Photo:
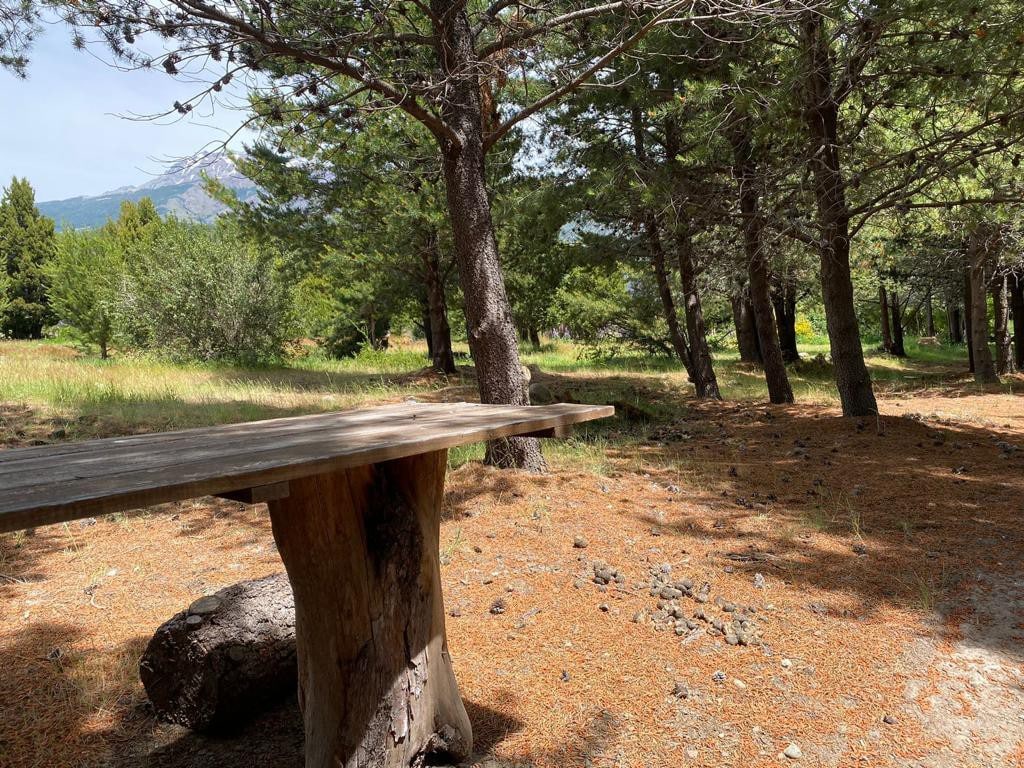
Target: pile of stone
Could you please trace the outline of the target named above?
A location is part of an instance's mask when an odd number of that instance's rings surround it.
[[[670,564],[663,564],[652,569],[649,594],[657,599],[656,611],[650,612],[642,610],[633,616],[636,623],[651,623],[657,631],[672,630],[676,635],[694,637],[699,635],[702,626],[708,635],[723,636],[728,645],[751,645],[760,642],[760,631],[752,616],[755,611],[752,607],[743,609],[719,596],[710,602],[711,585],[705,581],[698,587],[691,578],[672,579]],[[698,603],[696,610],[690,613],[682,602],[683,597]]]

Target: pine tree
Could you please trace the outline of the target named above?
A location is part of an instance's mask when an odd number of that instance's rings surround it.
[[[8,303],[0,319],[0,332],[15,338],[39,338],[45,324],[51,320],[44,280],[44,264],[54,255],[55,237],[53,221],[41,215],[35,204],[34,191],[26,179],[14,178],[0,200],[0,253],[9,279],[6,292]]]

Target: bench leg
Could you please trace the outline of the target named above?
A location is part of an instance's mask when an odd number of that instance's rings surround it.
[[[439,567],[439,522],[447,455],[445,450],[291,481],[289,497],[269,501],[274,536],[294,591],[300,700],[305,726],[307,768],[408,768],[435,756],[457,762],[472,753],[471,727],[458,691],[447,648]]]

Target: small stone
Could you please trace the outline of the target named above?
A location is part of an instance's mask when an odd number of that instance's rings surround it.
[[[566,672],[568,671],[563,669],[561,673],[561,679],[563,682],[567,682],[570,680],[570,676],[568,672]]]
[[[671,586],[666,586],[661,589],[660,594],[663,599],[670,600],[674,600],[682,597],[682,591]]]
[[[188,612],[194,615],[204,615],[212,613],[216,611],[220,604],[220,599],[213,595],[200,598],[192,603],[189,607]]]
[[[718,682],[724,682],[727,678],[726,674],[720,670],[713,673],[712,677],[713,681]]]
[[[674,686],[673,695],[678,699],[685,699],[689,697],[689,689],[685,682],[681,681],[677,681]]]
[[[792,665],[792,664],[791,660],[787,658],[783,658],[781,661],[781,666],[785,669],[789,669]]]
[[[888,714],[885,714],[882,719],[883,723],[890,725],[896,725],[896,718]]]
[[[609,606],[607,603],[603,603],[599,605],[599,609],[603,612],[607,613],[610,609],[609,610]]]
[[[573,547],[579,549],[584,549],[588,547],[588,542],[586,538],[578,535],[574,537],[573,543]]]
[[[477,545],[473,547],[474,552],[478,554],[482,553],[483,551],[482,547],[478,545]]]
[[[185,623],[187,628],[192,629],[196,628],[202,624],[203,620],[202,616],[194,614],[189,614],[185,619]]]
[[[754,587],[757,589],[765,589],[767,585],[765,577],[760,573],[755,573],[753,581]]]
[[[455,606],[450,609],[449,614],[452,618],[453,617],[457,618],[462,616],[461,608],[459,606]]]
[[[790,759],[796,760],[802,758],[802,750],[796,743],[790,743],[783,752],[784,756]]]
[[[691,747],[684,750],[684,754],[688,760],[696,760],[699,755],[698,751],[694,748]]]
[[[746,685],[742,680],[738,679],[734,679],[733,684],[737,689],[744,690],[748,687]]]
[[[506,609],[506,604],[503,598],[497,598],[491,605],[489,610],[491,614],[495,615],[499,615],[504,613]]]
[[[739,639],[737,635],[732,633],[727,633],[725,636],[726,643],[730,645],[734,646],[739,644]]]
[[[723,569],[725,573],[730,574],[734,573],[735,571],[735,567],[731,565],[726,565]]]

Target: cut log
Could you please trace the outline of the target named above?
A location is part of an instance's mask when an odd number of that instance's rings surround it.
[[[304,717],[307,768],[409,768],[441,759],[457,762],[471,754],[472,738],[469,720],[457,687],[446,642],[439,562],[439,521],[448,451],[443,450],[322,474],[290,482],[290,496],[269,503],[273,533],[292,585],[295,600],[299,701]]]
[[[140,678],[159,719],[202,731],[211,731],[238,724],[265,708],[294,693],[297,676],[294,600],[287,576],[282,573],[257,580],[240,583],[198,600],[162,625],[150,641],[140,661]]]

